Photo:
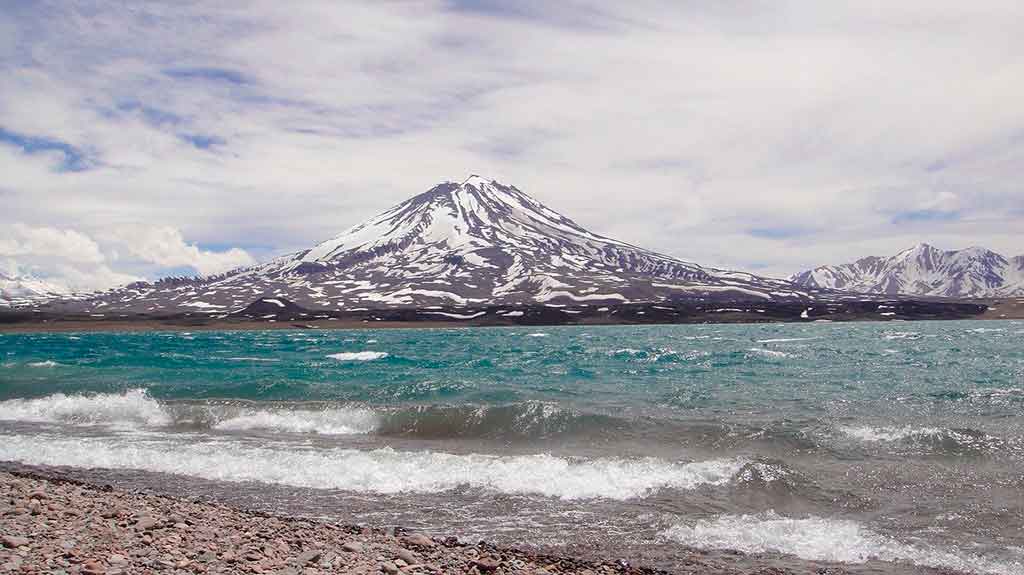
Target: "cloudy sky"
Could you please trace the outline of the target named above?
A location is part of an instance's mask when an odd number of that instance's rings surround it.
[[[1010,255],[1024,253],[1024,6],[1019,0],[775,1],[446,1],[88,2],[3,0],[0,30],[0,269],[27,271],[86,288],[169,274],[213,273],[311,245],[438,183],[478,173],[515,185],[594,231],[699,263],[777,275],[872,254],[890,254],[924,240],[945,249],[982,245]]]

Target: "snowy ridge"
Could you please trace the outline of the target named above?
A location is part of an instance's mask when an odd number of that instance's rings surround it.
[[[333,311],[492,305],[592,305],[671,301],[802,301],[813,298],[812,292],[786,281],[703,267],[592,233],[516,188],[475,175],[459,183],[447,181],[309,249],[213,278],[135,284],[94,297],[85,311],[151,313],[190,311],[194,313],[233,313],[260,299],[284,298],[305,309]]]
[[[19,306],[45,301],[68,295],[67,290],[62,287],[30,275],[7,275],[0,271],[0,307]]]
[[[949,297],[999,297],[1024,295],[1024,256],[1008,258],[989,250],[978,247],[947,251],[923,243],[890,257],[867,257],[848,264],[820,267],[793,275],[789,279],[803,287],[845,290],[853,292],[894,295],[898,294]]]

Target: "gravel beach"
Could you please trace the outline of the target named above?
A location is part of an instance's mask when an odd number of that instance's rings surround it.
[[[67,481],[0,472],[0,572],[100,575],[159,573],[387,573],[438,573],[621,574],[660,573],[615,562],[603,563],[543,556],[481,544],[465,546],[453,538],[437,539],[418,533],[384,530],[257,514],[213,504],[119,490]]]

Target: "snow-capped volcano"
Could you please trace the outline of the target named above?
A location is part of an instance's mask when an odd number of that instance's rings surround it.
[[[992,297],[1024,295],[1024,256],[1009,258],[980,247],[945,251],[923,243],[889,257],[867,257],[848,264],[820,267],[793,275],[790,279],[803,287],[835,289],[861,293],[918,295],[962,298],[967,297]]]
[[[461,182],[445,182],[305,251],[285,255],[265,264],[197,280],[167,280],[153,284],[134,284],[93,299],[91,311],[189,311],[228,312],[241,309],[258,297],[281,297],[309,309],[344,310],[526,304],[603,304],[669,301],[797,301],[809,298],[809,292],[786,281],[703,267],[592,233],[516,188],[474,175]]]

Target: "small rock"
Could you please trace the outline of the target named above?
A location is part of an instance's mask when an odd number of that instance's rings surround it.
[[[406,564],[411,565],[417,563],[417,559],[415,554],[408,549],[400,548],[396,553],[397,557],[405,562]]]
[[[401,559],[397,559],[392,562],[398,567],[401,568],[405,567],[410,564]]]
[[[82,563],[81,567],[84,574],[89,575],[101,575],[105,573],[105,568],[98,562],[93,560],[89,560]]]
[[[182,522],[179,522],[174,524],[174,528],[178,530],[182,530],[185,531],[190,529],[190,528],[187,524]]]
[[[362,553],[364,549],[363,545],[361,543],[354,541],[348,541],[343,544],[342,549],[345,551],[353,553]]]
[[[321,551],[317,550],[307,550],[299,555],[296,560],[300,565],[304,565],[310,563],[314,563],[318,561],[322,555]]]
[[[433,547],[435,544],[431,538],[425,535],[417,533],[414,533],[404,538],[404,541],[408,544],[415,546],[426,547]]]
[[[217,554],[211,551],[206,551],[198,557],[198,561],[205,563],[211,562],[217,560]]]
[[[472,561],[472,564],[478,568],[482,572],[488,572],[496,570],[500,566],[500,561],[494,558],[488,557],[482,557]]]
[[[157,524],[157,520],[151,517],[142,517],[135,523],[135,529],[139,531],[152,530]]]
[[[108,562],[112,565],[118,565],[122,564],[127,563],[128,559],[124,556],[119,554],[113,554],[108,557]]]
[[[14,536],[3,536],[1,540],[4,547],[15,549],[14,548],[29,546],[29,539],[24,537]]]
[[[400,572],[398,566],[391,562],[386,562],[380,565],[380,570],[390,575],[394,575]]]
[[[48,498],[48,497],[45,491],[41,489],[37,489],[32,491],[29,495],[29,499],[44,500]]]

